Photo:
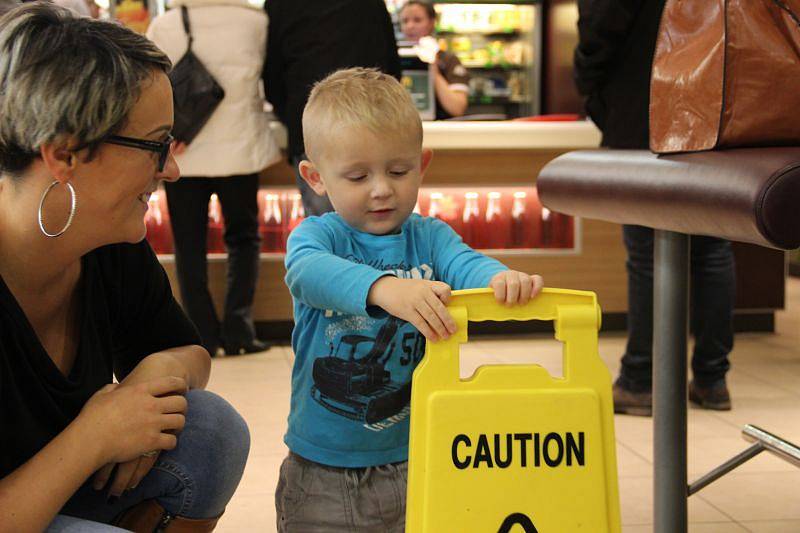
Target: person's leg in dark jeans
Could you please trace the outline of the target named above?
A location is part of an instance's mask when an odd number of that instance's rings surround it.
[[[725,410],[730,409],[730,397],[724,379],[730,365],[728,358],[734,344],[733,321],[733,310],[735,302],[735,278],[734,259],[731,242],[712,237],[692,236],[691,241],[691,264],[692,280],[691,287],[692,309],[691,325],[695,343],[692,361],[693,381],[690,387],[690,399],[706,408]]]
[[[705,408],[724,409],[731,407],[724,377],[729,367],[728,356],[733,344],[732,318],[735,286],[732,249],[729,242],[714,238],[694,236],[691,240],[691,282],[692,302],[691,319],[692,331],[695,337],[695,347],[692,365],[695,382],[690,385],[690,397]],[[628,340],[619,376],[614,388],[615,412],[648,416],[652,411],[653,273],[653,253],[654,231],[649,228],[625,225],[623,229],[624,241],[628,254],[627,260],[629,305],[628,320]]]
[[[653,253],[654,231],[646,227],[625,225],[623,229],[624,242],[628,255],[626,266],[628,274],[628,338],[626,351],[623,357],[618,383],[626,390],[637,393],[650,393],[652,386],[653,303]]]
[[[318,196],[305,181],[300,174],[299,169],[299,163],[306,158],[305,154],[300,155],[292,157],[290,160],[295,172],[296,182],[300,192],[302,201],[306,216],[319,216],[334,210],[327,196]]]
[[[185,177],[175,182],[164,182],[174,239],[176,268],[180,289],[182,305],[187,314],[198,329],[204,346],[213,357],[220,344],[220,325],[208,287],[206,248],[209,198],[212,192],[212,181],[208,178]]]
[[[258,207],[257,203],[258,179],[257,174],[250,174],[214,179],[214,186],[220,200],[225,224],[224,238],[228,254],[227,288],[221,336],[226,353],[230,354],[249,353],[268,349],[267,344],[257,340],[252,315],[252,308],[258,276],[260,240],[258,229]]]

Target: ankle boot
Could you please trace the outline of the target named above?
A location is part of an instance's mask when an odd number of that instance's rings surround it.
[[[192,519],[173,515],[168,512],[155,500],[151,498],[121,513],[114,522],[115,526],[138,533],[208,533],[213,531],[221,515],[215,518],[203,519]]]

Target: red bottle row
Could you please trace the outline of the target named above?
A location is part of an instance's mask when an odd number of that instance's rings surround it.
[[[154,251],[158,254],[169,254],[174,253],[173,237],[172,230],[167,207],[166,195],[162,190],[151,194],[148,203],[148,210],[144,218],[147,231],[146,237]]]
[[[574,244],[574,225],[572,217],[552,212],[541,205],[535,189],[519,190],[506,188],[502,190],[467,190],[421,191],[416,212],[443,220],[459,233],[467,244],[476,249],[499,249],[572,248]]]
[[[262,190],[258,192],[259,204],[259,230],[261,237],[261,252],[286,252],[286,244],[289,234],[305,219],[305,213],[299,192],[283,192]]]
[[[292,193],[260,190],[258,194],[259,218],[259,232],[261,239],[261,252],[278,253],[285,251],[288,234],[305,218],[300,193]],[[158,192],[151,195],[149,202],[149,209],[145,216],[145,222],[147,229],[147,239],[157,254],[167,254],[174,253],[174,245],[165,194]],[[208,206],[207,253],[222,253],[226,251],[224,241],[224,219],[220,202],[216,194],[212,194]]]
[[[449,188],[438,191],[421,190],[415,212],[440,219],[449,224],[473,248],[488,249],[572,248],[574,244],[574,223],[571,217],[552,212],[540,204],[535,189],[517,190],[507,188],[500,190],[477,189],[467,190]],[[275,253],[285,252],[287,239],[292,230],[305,218],[300,193],[275,190],[260,190],[258,194],[259,217],[259,230],[262,252]],[[150,198],[148,211],[145,217],[148,241],[157,253],[164,254],[173,253],[174,249],[165,194],[155,192]],[[207,247],[208,253],[224,253],[224,222],[221,206],[216,195],[212,195],[209,204]]]

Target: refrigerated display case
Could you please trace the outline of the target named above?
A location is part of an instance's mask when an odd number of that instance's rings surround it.
[[[540,205],[535,186],[466,187],[452,186],[421,188],[415,213],[439,219],[451,226],[472,248],[497,256],[520,255],[564,254],[577,251],[579,223],[571,217],[552,212]],[[259,228],[262,258],[282,259],[290,233],[302,222],[305,216],[300,194],[296,189],[264,187],[258,191]],[[154,250],[163,257],[174,250],[165,194],[156,193],[151,196],[146,216],[147,238]],[[225,252],[224,239],[224,223],[218,198],[212,194],[209,204],[207,251],[213,258]]]
[[[540,110],[540,65],[542,33],[542,3],[534,0],[521,1],[509,0],[503,2],[489,1],[475,2],[440,1],[433,2],[437,13],[436,35],[441,49],[455,54],[470,73],[468,116],[487,115],[499,118],[514,118],[539,114]],[[385,0],[394,21],[398,42],[402,45],[404,37],[400,30],[398,13],[404,2],[400,0]]]

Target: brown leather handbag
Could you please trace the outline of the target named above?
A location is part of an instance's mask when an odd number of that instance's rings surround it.
[[[667,0],[660,27],[652,70],[650,113],[650,149],[658,153],[688,152],[742,146],[800,145],[800,0]]]

